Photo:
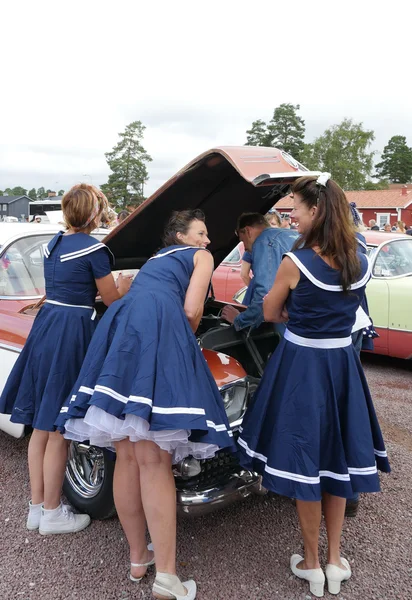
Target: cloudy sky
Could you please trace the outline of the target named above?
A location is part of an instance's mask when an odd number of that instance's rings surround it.
[[[410,27],[412,12],[409,2],[372,0],[296,0],[292,2],[228,0],[193,1],[123,0],[73,0],[64,3],[47,0],[24,0],[2,3],[0,44],[1,60],[0,127],[0,189],[17,186],[65,189],[80,181],[105,182],[109,171],[103,155],[117,143],[119,134],[129,122],[140,119],[147,128],[143,144],[153,158],[146,193],[152,192],[196,155],[216,145],[244,145],[247,130],[255,119],[270,120],[274,108],[285,101],[300,105],[306,124],[306,141],[311,141],[328,127],[348,116],[376,133],[375,149],[381,152],[391,135],[405,135],[412,146]]]

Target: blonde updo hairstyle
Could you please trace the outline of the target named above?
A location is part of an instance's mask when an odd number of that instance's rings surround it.
[[[67,227],[76,231],[80,231],[85,233],[89,233],[98,227],[101,221],[105,222],[109,220],[109,205],[106,197],[101,190],[90,184],[82,183],[74,186],[67,192],[64,195],[62,199],[62,208],[64,220]]]

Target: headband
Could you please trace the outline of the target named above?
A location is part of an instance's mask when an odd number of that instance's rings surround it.
[[[98,196],[95,193],[94,203],[92,211],[89,218],[88,219],[82,226],[78,227],[73,227],[73,229],[77,230],[81,230],[86,228],[96,217],[98,214],[100,209]]]

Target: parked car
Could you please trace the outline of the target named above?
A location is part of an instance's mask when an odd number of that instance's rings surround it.
[[[275,202],[286,194],[290,185],[297,177],[311,173],[284,152],[271,148],[214,148],[196,158],[174,176],[136,210],[130,218],[120,224],[106,236],[105,242],[116,257],[116,270],[137,270],[160,248],[164,225],[172,211],[187,208],[200,208],[205,212],[211,244],[210,248],[217,267],[236,241],[233,225],[233,216],[242,211],[258,211],[265,213]],[[0,275],[0,385],[1,389],[28,335],[35,315],[44,290],[42,257],[44,246],[59,228],[29,225],[14,235],[4,224],[0,229],[0,262],[3,266]],[[178,509],[185,514],[200,514],[243,498],[261,489],[259,476],[240,467],[234,455],[221,451],[214,458],[198,461],[190,456],[174,467]],[[115,455],[110,450],[71,442],[64,489],[66,497],[78,510],[88,512],[93,518],[104,518],[113,514],[112,478]],[[254,349],[262,340],[252,336],[242,344],[202,351],[219,388],[231,427],[236,436],[251,396],[258,382]],[[207,302],[197,335],[201,346],[203,338],[218,322],[222,304],[211,299]],[[24,426],[11,424],[7,415],[0,415],[0,428],[20,439],[26,432]],[[95,306],[101,315],[105,310],[105,306],[99,301]]]
[[[410,300],[412,296],[412,237],[396,233],[388,233],[377,231],[364,231],[368,249],[368,255],[373,264],[371,279],[367,285],[366,290],[371,318],[379,335],[374,341],[374,353],[406,359],[412,359],[412,312],[410,308]],[[236,302],[241,304],[246,289],[240,276],[241,260],[244,250],[243,243],[239,242],[215,270],[212,280],[215,299],[228,303]]]
[[[364,234],[367,242],[369,258],[372,262],[372,276],[366,289],[370,313],[377,331],[380,337],[374,340],[374,353],[406,359],[412,359],[412,312],[410,306],[412,295],[412,237],[396,233],[389,233],[374,231],[366,231]]]

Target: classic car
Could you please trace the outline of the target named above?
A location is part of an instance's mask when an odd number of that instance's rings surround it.
[[[105,242],[116,257],[116,270],[138,270],[160,247],[165,222],[173,210],[201,208],[206,215],[209,236],[212,242],[209,248],[217,266],[235,244],[234,222],[238,214],[245,211],[258,211],[264,213],[279,199],[287,193],[291,182],[308,171],[284,152],[272,148],[220,147],[204,152],[181,170],[105,237]],[[44,245],[58,229],[34,224],[29,231],[8,235],[4,224],[0,230],[0,287],[0,315],[1,389],[27,337],[44,290],[42,254]],[[199,514],[223,506],[261,490],[259,475],[240,468],[234,455],[221,451],[213,458],[201,461],[189,457],[174,467],[178,510],[186,514]],[[268,356],[267,345],[273,331],[225,348],[203,349],[204,356],[220,390],[232,430],[236,435],[252,393],[256,387],[261,369],[255,349]],[[109,450],[71,442],[64,486],[65,497],[79,510],[88,512],[93,518],[105,518],[114,513],[112,480],[115,455]],[[197,335],[202,346],[202,339],[218,322],[222,304],[211,298],[207,301]],[[0,415],[0,428],[20,439],[26,432],[23,426],[12,424],[7,415]],[[96,309],[101,315],[105,306],[97,300]]]
[[[377,231],[366,231],[362,233],[366,238],[368,255],[373,264],[371,280],[368,282],[366,290],[370,314],[379,337],[374,339],[374,353],[406,359],[412,359],[412,314],[409,303],[412,296],[412,237],[396,233],[388,233]],[[213,276],[212,281],[215,298],[223,302],[230,303],[236,302],[241,304],[243,299],[246,288],[240,276],[241,262],[244,250],[243,243],[239,242],[215,270]]]

